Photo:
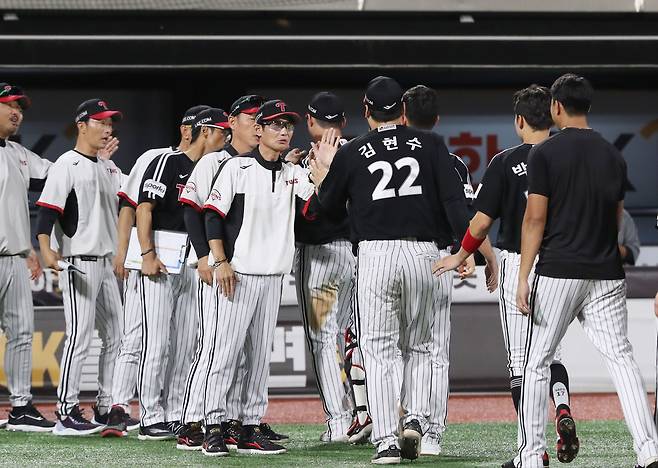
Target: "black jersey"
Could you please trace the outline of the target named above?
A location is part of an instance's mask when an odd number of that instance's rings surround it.
[[[495,246],[503,250],[520,253],[521,247],[521,229],[527,202],[527,164],[528,154],[533,145],[529,144],[522,144],[503,151],[495,156],[490,163],[478,188],[475,204],[475,210],[481,212],[494,219],[500,218],[499,230]]]
[[[184,152],[172,152],[158,157],[151,162],[144,174],[139,195],[139,203],[148,202],[156,204],[152,214],[152,230],[160,230],[185,231],[184,216],[184,208],[179,202],[180,196],[194,167],[194,163]]]
[[[435,241],[443,248],[451,244],[453,232],[461,238],[468,226],[469,219],[461,181],[455,169],[454,161],[441,139],[436,134],[399,125],[384,125],[350,141],[339,149],[328,173],[319,190],[318,198],[323,210],[335,213],[345,212],[345,206],[348,201],[353,240],[388,240],[410,238]]]
[[[616,148],[591,129],[566,128],[530,150],[528,161],[528,193],[548,197],[547,220],[536,269],[537,273],[548,277],[583,279],[618,279],[625,278],[617,243],[618,230],[617,213],[618,203],[624,199],[626,187],[626,163]]]

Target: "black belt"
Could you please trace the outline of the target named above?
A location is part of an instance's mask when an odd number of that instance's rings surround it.
[[[94,256],[76,256],[73,258],[77,258],[83,261],[93,262],[97,262],[99,258],[100,257]]]

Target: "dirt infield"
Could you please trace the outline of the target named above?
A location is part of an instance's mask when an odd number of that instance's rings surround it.
[[[508,395],[456,394],[451,396],[449,400],[448,421],[453,423],[482,422],[513,422],[516,418],[511,400]],[[302,398],[272,398],[265,419],[268,423],[324,423],[324,415],[319,398],[315,397],[304,397]],[[616,394],[574,394],[572,398],[571,405],[574,416],[579,420],[616,420],[624,418]],[[55,408],[53,402],[45,402],[37,405],[47,417],[53,418]],[[0,406],[0,419],[6,418],[9,407],[6,403]],[[91,402],[84,402],[81,407],[86,408],[91,407]],[[137,405],[133,403],[133,415],[138,413]],[[650,400],[653,406],[653,395],[649,395]],[[86,414],[91,418],[91,410]]]

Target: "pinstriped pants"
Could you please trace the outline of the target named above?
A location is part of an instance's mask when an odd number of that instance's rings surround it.
[[[432,374],[431,385],[430,406],[429,427],[427,431],[428,436],[440,441],[446,428],[447,408],[449,393],[449,355],[450,333],[450,316],[452,298],[453,274],[443,274],[436,280],[441,293],[435,311],[435,320],[433,332]],[[449,250],[441,250],[438,257],[443,258],[450,255]]]
[[[126,412],[130,413],[129,401],[135,397],[137,386],[137,380],[141,347],[141,320],[140,271],[130,270],[124,284],[123,325],[123,333],[115,366],[112,390],[112,396],[113,404],[122,406]]]
[[[92,261],[83,260],[78,257],[68,257],[67,260],[85,273],[85,276],[74,272],[60,272],[59,280],[63,298],[66,327],[66,334],[60,371],[60,380],[57,392],[58,398],[58,407],[60,414],[66,415],[80,402],[78,398],[83,364],[87,356],[95,325],[98,330],[102,344],[99,360],[99,364],[97,405],[101,408],[107,408],[112,404],[111,394],[113,373],[121,337],[120,317],[121,311],[121,298],[117,282],[111,266],[111,258],[108,256]]]
[[[373,419],[372,443],[377,446],[398,445],[398,397],[404,412],[403,423],[416,418],[420,423],[424,433],[427,429],[426,417],[430,411],[430,383],[432,376],[433,326],[443,326],[435,321],[434,317],[442,297],[449,293],[437,287],[437,281],[431,272],[431,264],[439,258],[439,251],[434,243],[405,240],[363,241],[359,243],[357,270],[357,329],[366,372],[366,385],[369,409]],[[397,355],[402,352],[402,371]],[[398,391],[398,382],[402,382],[401,392]]]
[[[233,385],[242,350],[246,359],[243,394],[242,422],[246,425],[258,425],[267,408],[267,388],[273,339],[281,299],[283,275],[248,275],[236,273],[239,280],[236,285],[234,297],[230,300],[220,293],[215,279],[213,287],[216,304],[217,323],[216,336],[221,339],[215,340],[209,376],[206,382],[206,406],[205,425],[219,424],[227,419],[226,408],[226,401],[229,388]]]
[[[518,437],[519,453],[515,459],[516,467],[531,468],[542,466],[542,456],[546,448],[545,429],[549,383],[549,369],[555,350],[574,318],[578,318],[586,334],[602,355],[615,385],[639,461],[645,466],[658,459],[658,434],[654,425],[643,383],[627,335],[626,280],[599,280],[561,279],[536,275],[531,290],[532,319],[528,321],[528,336],[519,413]]]
[[[7,377],[7,384],[10,395],[11,406],[24,406],[33,398],[30,392],[31,384],[32,360],[32,343],[34,327],[34,315],[28,271],[25,258],[18,256],[0,256],[0,326],[6,337],[6,344],[4,362],[4,370]]]
[[[351,301],[355,261],[350,241],[339,240],[322,245],[299,245],[296,250],[295,265],[295,276],[298,302],[300,306],[304,323],[307,342],[310,351],[319,392],[323,403],[329,436],[334,437],[345,435],[351,423],[352,417],[349,401],[338,360],[337,343],[342,342],[338,349],[342,360],[344,356],[343,334],[347,326],[352,312]]]
[[[156,277],[148,277],[141,275],[140,291],[142,295],[142,343],[138,379],[141,425],[147,426],[162,422],[180,421],[186,380],[193,359],[196,342],[197,319],[196,312],[196,282],[190,268],[184,267],[178,275],[160,275]]]

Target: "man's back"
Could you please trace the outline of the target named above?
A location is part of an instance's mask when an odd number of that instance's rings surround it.
[[[562,278],[603,279],[618,279],[624,277],[617,245],[617,209],[625,194],[626,164],[617,150],[596,132],[590,129],[567,128],[532,149],[529,156],[528,171],[529,193],[543,195],[549,198],[547,219],[537,269],[537,273],[547,276]]]

